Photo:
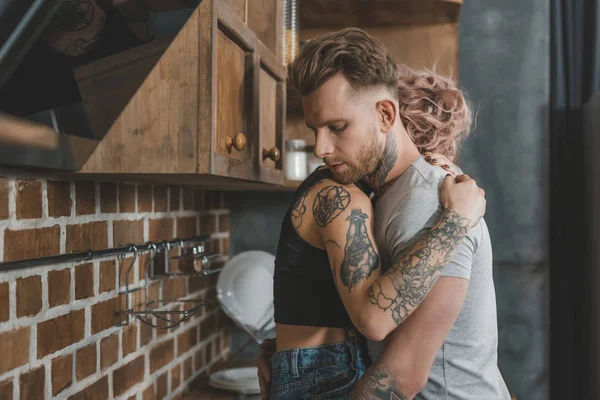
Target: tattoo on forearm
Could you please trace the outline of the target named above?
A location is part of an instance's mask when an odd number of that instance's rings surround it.
[[[356,285],[370,276],[372,272],[379,267],[379,258],[368,235],[366,223],[368,215],[363,213],[361,209],[353,209],[350,216],[346,218],[350,223],[346,237],[346,243],[344,257],[340,269],[341,282],[351,291]]]
[[[291,211],[292,223],[295,229],[299,229],[302,224],[304,215],[307,209],[305,203],[306,198],[309,192],[308,190],[300,196],[296,201]]]
[[[388,174],[395,165],[398,155],[396,143],[396,138],[394,134],[390,133],[387,138],[383,156],[379,162],[374,172],[365,178],[378,192],[384,185]]]
[[[408,400],[407,396],[403,394],[393,378],[387,373],[383,367],[377,364],[373,364],[365,373],[350,395],[350,400]]]
[[[470,220],[462,217],[452,209],[447,209],[437,226],[430,231],[428,235],[414,246],[415,251],[410,253],[399,263],[393,266],[384,276],[390,279],[394,288],[394,295],[386,295],[377,281],[367,290],[370,302],[385,311],[390,311],[394,322],[398,325],[403,322],[424,299],[433,287],[443,268],[449,261],[458,246],[469,230]]]
[[[334,219],[343,211],[347,208],[351,199],[351,194],[340,185],[330,185],[320,190],[317,195],[313,204],[313,214],[316,221],[319,226],[323,227],[330,223]]]
[[[50,26],[51,29],[71,32],[75,32],[83,30],[89,27],[95,19],[95,10],[91,0],[65,0],[53,17]]]

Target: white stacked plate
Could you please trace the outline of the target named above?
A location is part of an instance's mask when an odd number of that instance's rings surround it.
[[[243,394],[260,394],[260,390],[259,381],[257,375],[257,367],[245,367],[241,368],[235,368],[218,371],[211,374],[209,378],[209,382],[210,386],[220,389]]]

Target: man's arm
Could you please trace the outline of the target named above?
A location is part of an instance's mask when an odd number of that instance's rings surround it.
[[[351,399],[355,400],[364,399],[381,399],[390,400],[395,399],[410,400],[425,386],[432,365],[439,349],[453,325],[460,311],[468,289],[468,281],[461,278],[447,277],[443,276],[439,278],[435,286],[417,310],[401,325],[387,337],[386,344],[383,354],[366,372],[352,393]]]
[[[316,221],[324,220],[319,224],[336,284],[342,300],[355,326],[368,338],[374,340],[382,340],[411,314],[419,305],[433,287],[441,271],[451,258],[458,246],[469,230],[470,220],[462,217],[450,207],[444,211],[434,226],[425,233],[424,237],[412,246],[401,260],[382,276],[378,256],[373,244],[371,206],[366,196],[360,196],[358,189],[324,182],[315,189],[319,191],[315,198],[312,208]],[[416,192],[406,200],[417,204],[421,199],[420,193]],[[335,209],[334,218],[322,218],[324,212],[331,213]],[[435,210],[439,204],[436,196]]]

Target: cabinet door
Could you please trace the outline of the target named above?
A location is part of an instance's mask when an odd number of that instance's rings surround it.
[[[259,170],[259,180],[266,183],[283,184],[283,165],[282,161],[283,143],[283,132],[285,113],[285,71],[278,59],[263,45],[259,43],[257,54],[259,59],[254,67],[258,70],[256,78],[259,83],[259,121],[258,125],[259,133],[259,152],[258,156]]]
[[[283,28],[282,13],[282,0],[247,0],[247,18],[246,22],[248,26],[256,35],[261,42],[275,55],[281,57],[281,41]]]
[[[215,90],[214,113],[215,117],[213,149],[213,173],[219,175],[254,180],[256,179],[255,163],[256,133],[254,122],[257,104],[254,100],[255,87],[253,54],[256,40],[244,24],[226,4],[220,1],[216,1],[217,16],[218,22],[215,27],[214,42],[214,50],[215,63],[214,76]]]

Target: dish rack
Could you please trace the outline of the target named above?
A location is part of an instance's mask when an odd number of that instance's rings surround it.
[[[132,317],[153,328],[166,329],[174,328],[189,319],[203,307],[216,302],[217,298],[205,300],[199,299],[165,300],[161,298],[152,299],[153,295],[149,294],[150,286],[155,282],[173,277],[184,276],[206,276],[220,272],[224,266],[210,268],[213,260],[221,257],[220,253],[205,255],[205,242],[189,247],[184,247],[183,241],[175,245],[167,241],[156,244],[151,242],[146,246],[147,250],[138,251],[135,245],[129,245],[133,254],[133,260],[127,269],[124,280],[125,291],[119,292],[122,306],[124,302],[124,311],[119,311],[122,317],[116,326],[125,326],[130,324]],[[150,259],[144,267],[140,264],[139,268],[144,268],[145,279],[143,285],[134,288],[130,286],[130,275],[138,258],[138,254],[142,255],[147,252],[151,253]],[[155,262],[160,248],[164,249],[164,271],[158,274],[154,273]],[[191,266],[188,270],[170,271],[171,260],[177,260]],[[181,255],[175,256],[169,255],[174,247],[181,247]],[[120,260],[124,259],[126,254],[118,256]],[[124,286],[119,280],[119,288]],[[138,300],[132,302],[132,297]]]

